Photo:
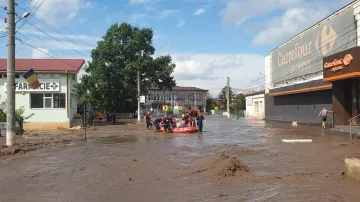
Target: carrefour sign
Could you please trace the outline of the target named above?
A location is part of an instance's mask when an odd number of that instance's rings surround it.
[[[15,87],[17,92],[52,92],[56,92],[60,91],[60,85],[58,81],[54,82],[40,82],[40,87],[37,89],[33,89],[28,83],[24,82],[19,82],[15,83]],[[7,83],[4,83],[4,90],[7,91]]]

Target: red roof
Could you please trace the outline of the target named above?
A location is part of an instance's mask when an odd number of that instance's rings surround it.
[[[27,71],[32,68],[36,73],[36,71],[57,72],[65,71],[74,72],[79,72],[79,71],[85,62],[85,60],[83,59],[16,59],[15,64],[16,71]],[[7,69],[7,59],[0,59],[0,71],[6,71]]]

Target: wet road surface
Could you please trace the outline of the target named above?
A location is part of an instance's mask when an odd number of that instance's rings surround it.
[[[85,142],[77,142],[59,147],[43,149],[0,160],[0,201],[144,201],[358,201],[360,196],[360,183],[340,175],[344,170],[344,157],[360,157],[360,140],[348,140],[346,134],[343,136],[327,131],[322,136],[320,128],[300,126],[294,129],[291,124],[267,123],[257,120],[229,120],[221,116],[208,116],[203,135],[168,135],[141,130],[123,130],[124,126],[102,126],[95,130],[99,137],[91,137]],[[281,143],[283,138],[311,138],[313,143]]]

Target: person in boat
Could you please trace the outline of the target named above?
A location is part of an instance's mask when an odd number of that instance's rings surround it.
[[[194,125],[194,118],[190,115],[188,119],[189,125],[191,127],[195,126]]]
[[[172,118],[168,115],[166,115],[163,122],[164,126],[164,129],[166,133],[171,132],[172,132],[171,126],[173,125]]]
[[[161,121],[162,123],[164,118],[165,117],[161,116],[159,117],[158,118],[154,120],[154,125],[156,129],[156,130],[160,130]]]
[[[189,122],[189,116],[186,112],[186,114],[184,114],[184,118],[183,119],[185,124],[188,124]]]
[[[198,130],[200,132],[202,132],[203,128],[203,121],[205,121],[205,119],[201,112],[199,112],[197,117],[196,118]]]
[[[146,122],[146,127],[147,129],[151,129],[152,128],[151,117],[150,112],[147,112],[145,117],[144,118]]]

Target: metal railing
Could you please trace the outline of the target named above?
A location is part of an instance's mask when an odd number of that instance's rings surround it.
[[[348,120],[349,121],[349,125],[350,129],[349,128],[350,134],[349,135],[351,140],[352,138],[352,129],[351,131],[352,125],[352,120],[358,117],[359,115],[360,117],[360,114],[357,115]]]

